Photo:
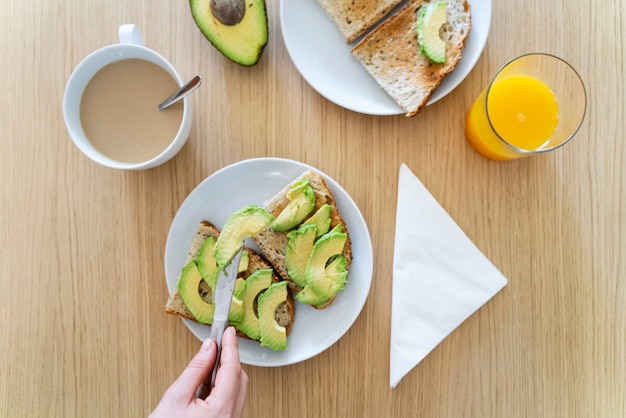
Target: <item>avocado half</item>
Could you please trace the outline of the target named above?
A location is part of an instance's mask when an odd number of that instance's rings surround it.
[[[213,14],[211,7],[211,0],[190,0],[191,11],[196,24],[204,35],[216,49],[232,61],[244,66],[253,66],[258,62],[268,41],[268,24],[265,0],[245,0],[245,10],[243,18],[237,23],[233,25],[227,25],[220,22]]]

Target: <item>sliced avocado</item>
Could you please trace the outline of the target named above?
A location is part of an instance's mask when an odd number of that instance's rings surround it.
[[[195,260],[204,280],[209,285],[210,289],[214,289],[219,275],[219,270],[214,255],[215,237],[209,236],[203,243],[199,249]],[[247,250],[242,253],[240,264],[238,270],[238,274],[245,272],[247,270],[249,262],[249,254]]]
[[[245,284],[245,279],[241,277],[238,277],[236,280],[233,294],[235,298],[241,290]]]
[[[344,233],[342,224],[338,223],[340,224],[335,225],[329,232],[337,232],[342,233],[343,231]]]
[[[215,237],[209,236],[202,244],[198,251],[196,258],[196,263],[201,274],[204,280],[209,286],[212,289],[214,289],[219,272],[216,261],[213,255],[213,252],[215,244]]]
[[[244,312],[243,305],[243,301],[236,296],[245,283],[245,281],[242,277],[238,277],[235,282],[233,294],[233,298],[230,309],[229,314],[229,321],[233,322],[239,322],[243,318]],[[245,272],[248,268],[249,260],[249,255],[248,251],[243,251],[240,261],[238,272],[238,274]]]
[[[331,258],[326,267],[325,270],[326,275],[329,280],[338,284],[336,288],[343,288],[346,282],[348,272],[347,269],[347,259],[342,255],[336,255]],[[321,296],[314,292],[311,287],[307,285],[304,287],[302,291],[296,294],[296,300],[302,303],[318,307],[324,304],[330,297]]]
[[[288,241],[285,256],[285,264],[289,275],[299,286],[306,286],[306,281],[305,272],[308,260],[314,245],[317,227],[314,223],[307,225],[303,225],[296,230],[291,231],[288,235]]]
[[[308,261],[305,274],[306,276],[307,285],[311,287],[311,290],[322,298],[327,299],[337,294],[344,287],[345,281],[345,276],[342,282],[341,277],[333,276],[328,276],[326,272],[326,266],[331,258],[342,253],[347,239],[347,234],[342,232],[333,232],[331,231],[320,238],[315,244]]]
[[[313,189],[310,185],[308,178],[294,184],[287,193],[287,198],[291,201],[281,212],[270,226],[273,231],[284,232],[297,226],[313,211],[315,204],[315,197]]]
[[[324,204],[310,217],[302,224],[315,224],[317,228],[316,238],[320,237],[329,231],[331,223],[330,215],[332,210],[333,206],[328,204]]]
[[[233,323],[241,321],[244,315],[244,308],[243,301],[235,296],[233,296],[228,316],[228,320]]]
[[[416,26],[418,42],[420,46],[420,52],[435,63],[444,64],[446,59],[446,43],[440,38],[439,33],[441,26],[447,22],[447,3],[440,1],[425,6],[420,8]]]
[[[255,340],[260,340],[260,330],[259,319],[255,310],[255,305],[256,299],[260,292],[268,288],[272,282],[272,269],[262,269],[258,270],[245,280],[244,285],[236,295],[243,303],[243,316],[241,320],[234,323],[235,327],[244,333],[249,337]]]
[[[218,265],[221,268],[226,267],[237,251],[243,246],[244,240],[255,235],[268,225],[273,221],[273,216],[263,208],[255,205],[249,205],[233,213],[227,220],[216,242],[214,249],[214,256]]]
[[[258,311],[260,331],[260,342],[262,346],[266,346],[274,350],[282,350],[286,349],[286,328],[277,323],[275,316],[275,312],[277,307],[287,299],[287,282],[283,281],[273,284],[258,297]]]
[[[184,303],[199,323],[211,325],[214,313],[214,305],[203,300],[200,294],[199,287],[200,281],[204,279],[195,261],[190,261],[182,270],[178,285],[178,290]],[[243,303],[240,299],[233,297],[228,317],[230,321],[238,321],[242,319],[243,315]]]
[[[319,306],[328,300],[328,298],[322,297],[313,291],[310,286],[306,285],[302,291],[298,292],[295,296],[296,300],[301,303],[313,306]]]
[[[190,0],[191,13],[197,26],[214,47],[218,49],[222,54],[234,62],[244,66],[252,66],[258,62],[268,41],[268,24],[265,0],[246,0],[242,19],[234,24],[224,24],[213,13],[211,5],[216,0]],[[224,3],[222,0],[216,3]]]
[[[237,274],[243,273],[247,271],[249,263],[249,252],[245,250],[244,250],[241,257],[239,266]]]
[[[202,300],[198,289],[202,276],[195,261],[192,261],[183,267],[178,284],[178,290],[184,303],[199,323],[208,324],[212,323],[214,311],[214,306]]]
[[[336,255],[330,259],[325,269],[326,276],[334,285],[334,286],[340,290],[343,288],[347,280],[347,276],[348,272],[347,267],[347,259],[342,255]]]

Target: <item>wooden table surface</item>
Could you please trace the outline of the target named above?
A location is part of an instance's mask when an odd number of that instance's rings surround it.
[[[604,2],[519,0],[494,1],[489,39],[473,71],[453,92],[415,117],[363,115],[342,108],[326,100],[306,83],[289,58],[280,28],[278,0],[267,0],[270,40],[259,65],[249,69],[233,64],[211,47],[194,24],[187,1],[6,1],[0,16],[0,59],[1,152],[1,266],[0,415],[7,417],[146,417],[201,344],[179,319],[162,313],[168,294],[164,272],[164,249],[171,220],[188,194],[207,176],[228,164],[254,157],[282,157],[308,163],[336,179],[356,201],[369,227],[375,256],[371,291],[362,312],[350,330],[328,350],[302,363],[274,368],[243,366],[251,379],[245,417],[626,417],[626,235],[625,64],[626,12],[618,0]],[[117,41],[117,27],[132,22],[141,28],[145,44],[169,58],[184,79],[200,73],[206,81],[194,96],[194,123],[188,143],[174,159],[158,168],[137,172],[118,171],[99,166],[78,152],[64,126],[61,103],[65,84],[74,67],[91,51]],[[389,346],[397,177],[400,164],[405,162],[480,249],[510,280],[506,287],[433,350],[394,390],[389,388]],[[581,131],[569,145],[551,154],[507,163],[488,162],[465,143],[462,123],[469,106],[500,65],[516,55],[536,51],[553,53],[571,62],[588,86],[588,113]]]

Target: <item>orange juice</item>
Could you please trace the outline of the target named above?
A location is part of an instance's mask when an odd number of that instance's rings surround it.
[[[548,86],[540,80],[530,75],[519,74],[507,76],[494,82],[491,86],[487,96],[487,90],[483,91],[471,108],[467,116],[465,129],[467,138],[477,151],[489,158],[497,160],[507,160],[527,155],[524,151],[537,151],[548,145],[556,129],[559,119],[559,107],[554,95]]]

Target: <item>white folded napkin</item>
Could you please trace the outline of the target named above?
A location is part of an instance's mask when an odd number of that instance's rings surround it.
[[[400,168],[397,205],[393,268],[392,319],[390,355],[390,384],[392,388],[449,334],[467,318],[507,284],[507,280],[470,240],[404,163]]]

